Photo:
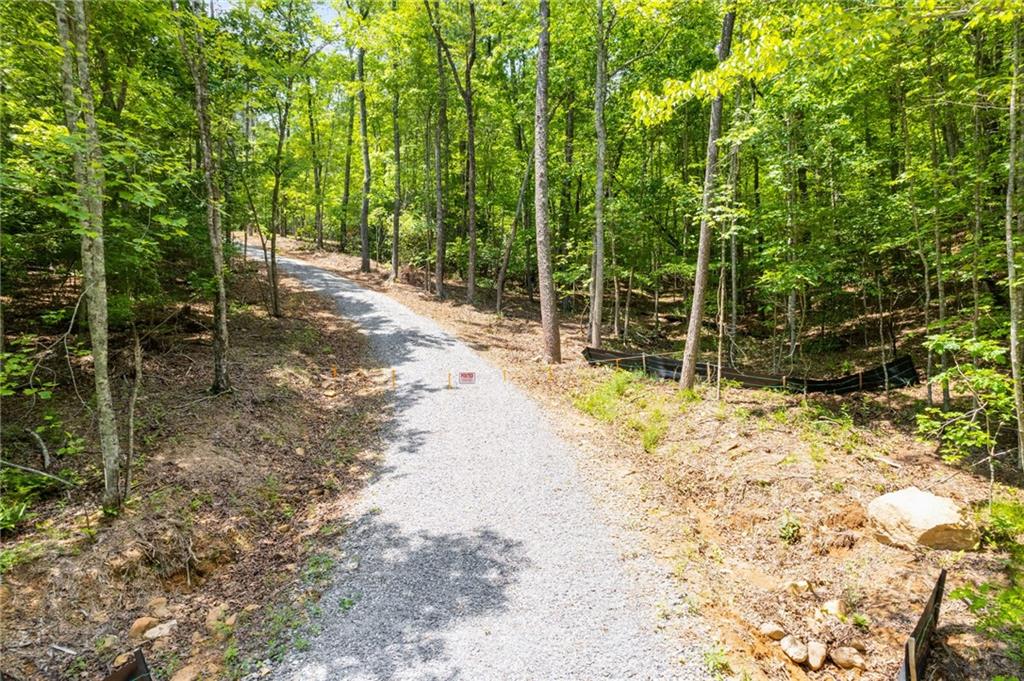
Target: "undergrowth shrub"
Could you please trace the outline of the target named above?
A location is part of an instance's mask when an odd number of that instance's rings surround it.
[[[1007,656],[1024,665],[1024,569],[1024,504],[1007,500],[995,500],[988,509],[984,541],[991,547],[1006,551],[1009,556],[1005,568],[1008,582],[1004,584],[988,582],[968,585],[952,591],[951,597],[965,600],[970,611],[978,617],[976,627],[983,634],[1006,644]]]
[[[4,490],[0,498],[0,533],[13,533],[21,523],[34,517],[30,510],[32,504],[60,490],[61,483],[51,478],[9,467],[2,467],[0,471],[0,489]],[[73,471],[62,471],[61,476],[74,477]]]

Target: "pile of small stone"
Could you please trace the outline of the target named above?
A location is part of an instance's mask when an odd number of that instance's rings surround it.
[[[805,641],[795,634],[787,632],[783,626],[776,621],[770,620],[762,623],[759,628],[760,634],[770,639],[778,642],[784,654],[796,664],[803,665],[814,671],[822,669],[829,658],[840,669],[866,669],[866,646],[863,641],[853,640],[844,645],[829,648],[823,641],[813,639]],[[844,603],[838,599],[833,599],[821,604],[820,612],[841,619],[846,615]],[[806,580],[794,580],[785,585],[785,589],[796,595],[812,593],[810,585]]]
[[[804,643],[799,637],[787,633],[781,625],[773,621],[766,621],[758,628],[761,634],[773,640],[779,641],[782,650],[790,660],[797,664],[806,664],[812,671],[823,669],[827,658],[841,669],[866,669],[866,646],[860,641],[853,641],[848,645],[835,647],[830,650],[824,642],[813,640]]]

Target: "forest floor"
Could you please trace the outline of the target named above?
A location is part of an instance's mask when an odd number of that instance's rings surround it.
[[[210,306],[165,300],[152,313],[153,324],[141,322],[144,371],[135,419],[136,445],[131,498],[119,516],[106,519],[99,509],[98,480],[90,413],[75,396],[68,369],[73,365],[79,385],[89,385],[76,354],[44,357],[41,370],[58,384],[45,408],[59,419],[74,446],[57,455],[53,470],[80,482],[74,489],[49,488],[37,494],[16,535],[4,535],[0,566],[0,672],[4,679],[96,679],[110,670],[122,654],[141,644],[157,679],[232,678],[250,669],[249,652],[258,660],[277,657],[302,644],[302,628],[316,609],[325,578],[338,560],[334,550],[354,494],[372,474],[379,448],[378,431],[385,417],[386,377],[373,369],[363,334],[335,314],[331,303],[282,279],[282,318],[268,317],[262,304],[264,274],[250,266],[235,275],[231,293],[231,392],[211,397]],[[39,468],[39,451],[24,430],[35,425],[40,405],[8,400],[4,406],[4,457]],[[119,406],[124,404],[131,380],[131,336],[122,330],[112,338],[112,368]],[[28,326],[27,297],[8,309],[8,321]],[[36,324],[43,344],[60,336],[56,329]],[[18,481],[5,479],[5,495]],[[41,284],[47,297],[58,290]]]
[[[817,673],[790,663],[776,644],[756,633],[761,622],[775,620],[804,640],[815,638],[831,646],[852,643],[866,650],[867,669],[856,677],[872,681],[896,678],[905,639],[915,623],[942,567],[950,571],[933,669],[934,679],[978,679],[1022,673],[1002,645],[978,633],[965,602],[948,594],[968,583],[1005,583],[1006,553],[995,547],[976,552],[908,551],[876,542],[866,524],[866,505],[880,494],[913,485],[951,498],[981,514],[990,495],[986,471],[968,462],[954,467],[942,461],[933,444],[917,438],[914,414],[926,394],[923,386],[880,394],[806,397],[724,386],[721,401],[707,385],[688,397],[669,383],[587,366],[579,353],[586,343],[580,323],[562,321],[563,364],[549,368],[540,361],[542,343],[536,308],[522,295],[510,295],[503,318],[482,306],[464,305],[460,287],[448,286],[449,300],[439,302],[416,285],[387,281],[385,269],[360,274],[357,257],[315,251],[300,241],[279,239],[280,252],[339,273],[370,288],[387,293],[417,313],[429,317],[476,350],[542,403],[559,425],[562,436],[586,454],[584,472],[608,491],[602,501],[646,537],[646,550],[673,568],[684,603],[716,624],[718,645],[705,662],[718,675],[761,679],[846,679],[852,674],[829,665]],[[821,357],[821,366],[876,365],[867,351]],[[995,483],[997,497],[1022,502],[1021,480],[1012,473]],[[838,618],[822,608],[835,599],[846,613]],[[803,579],[809,588],[792,587]]]

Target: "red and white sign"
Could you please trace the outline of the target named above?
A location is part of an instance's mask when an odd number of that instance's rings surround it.
[[[458,383],[461,385],[472,385],[476,384],[476,372],[459,372],[458,377]]]

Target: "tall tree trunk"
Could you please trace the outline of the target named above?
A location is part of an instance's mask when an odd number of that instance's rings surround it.
[[[344,177],[339,239],[339,250],[344,251],[347,247],[348,213],[350,198],[351,180],[352,150],[354,134],[355,106],[355,100],[350,97],[345,158],[344,165]]]
[[[720,92],[712,102],[706,158],[706,163],[702,204],[702,213],[694,288],[680,378],[681,388],[692,389],[695,381],[695,370],[700,347],[700,333],[704,302],[706,296],[711,243],[711,233],[710,214],[713,200],[718,157],[718,138],[720,134],[723,102],[723,97]],[[721,38],[718,48],[718,59],[721,63],[729,56],[736,11],[730,10],[724,15]]]
[[[601,328],[603,307],[604,269],[604,182],[607,139],[604,110],[607,93],[607,64],[606,27],[604,17],[603,0],[597,0],[595,100],[596,155],[595,166],[595,204],[594,208],[595,220],[593,245],[590,312],[590,345],[596,348],[601,347]]]
[[[184,32],[184,26],[179,34],[180,45],[194,81],[196,109],[201,147],[204,182],[207,195],[207,224],[212,257],[212,266],[216,291],[214,303],[215,320],[213,334],[213,379],[211,391],[215,394],[231,389],[227,365],[228,335],[226,289],[224,279],[223,244],[221,234],[221,198],[217,179],[218,173],[212,147],[212,138],[209,112],[208,75],[204,52],[204,38],[197,22],[194,27],[194,53],[189,49]],[[190,14],[202,13],[192,5],[192,0],[187,0]]]
[[[108,330],[103,211],[104,173],[89,72],[87,41],[87,27],[83,0],[73,0],[75,17],[73,26],[67,13],[65,0],[55,0],[56,19],[63,51],[62,62],[62,86],[66,123],[71,136],[79,135],[79,118],[84,121],[84,145],[74,145],[73,162],[80,211],[81,247],[82,266],[93,361],[97,417],[104,478],[103,507],[108,510],[115,510],[122,501],[120,484],[121,456],[117,424],[108,372]]]
[[[360,116],[360,128],[363,170],[362,201],[360,223],[361,255],[361,272],[370,272],[369,243],[369,231],[368,220],[371,177],[367,123],[367,113],[364,69],[365,49],[360,47],[357,52],[357,78],[360,85],[358,93]]]
[[[465,69],[465,81],[463,91],[463,96],[467,120],[467,199],[467,222],[469,245],[467,287],[467,302],[473,304],[475,297],[477,258],[476,180],[475,129],[475,114],[473,98],[472,71],[476,56],[476,23],[475,2],[469,2],[470,25],[470,46]]]
[[[1020,339],[1020,320],[1022,297],[1017,279],[1015,237],[1013,223],[1016,207],[1017,139],[1017,106],[1020,65],[1020,32],[1019,21],[1014,22],[1012,62],[1013,69],[1009,110],[1009,153],[1005,216],[1005,242],[1007,262],[1007,278],[1010,300],[1010,330],[1009,349],[1017,425],[1018,457],[1020,466],[1024,471],[1024,387],[1022,387],[1022,365]]]
[[[561,359],[560,339],[557,307],[552,272],[548,196],[547,159],[547,134],[548,120],[547,111],[549,55],[550,51],[549,20],[549,0],[540,0],[539,5],[540,32],[536,71],[535,126],[535,226],[536,236],[538,285],[540,293],[541,320],[544,338],[544,356],[547,363],[559,363]]]
[[[470,36],[463,76],[460,78],[459,70],[441,33],[439,7],[436,1],[432,11],[428,0],[423,0],[438,45],[440,62],[440,51],[444,54],[451,69],[456,86],[463,100],[467,122],[466,165],[466,212],[468,248],[467,300],[471,305],[475,300],[477,253],[475,124],[474,94],[472,80],[472,73],[476,58],[477,29],[476,24],[476,9],[474,0],[469,1]]]
[[[397,282],[399,273],[399,249],[401,202],[401,143],[399,123],[399,90],[397,84],[397,68],[395,75],[396,81],[392,95],[393,156],[395,165],[394,192],[394,199],[392,221],[391,268],[391,279]],[[393,10],[396,5],[393,0]]]
[[[283,106],[279,105],[277,120],[277,142],[274,160],[273,173],[274,178],[271,196],[271,214],[270,239],[271,245],[269,267],[271,310],[272,317],[281,317],[279,298],[276,253],[276,239],[278,232],[282,227],[281,187],[283,170],[282,161],[284,144],[287,134],[291,102],[291,92],[292,82],[289,77],[286,81],[286,98]]]
[[[436,235],[435,256],[435,295],[442,300],[445,296],[444,283],[444,273],[446,254],[445,213],[443,192],[444,178],[442,173],[443,159],[443,137],[447,124],[447,83],[444,62],[442,41],[439,36],[439,27],[435,27],[436,51],[436,64],[438,79],[438,115],[434,135],[434,162],[436,215],[435,222]],[[439,16],[439,2],[435,0],[434,11]]]

